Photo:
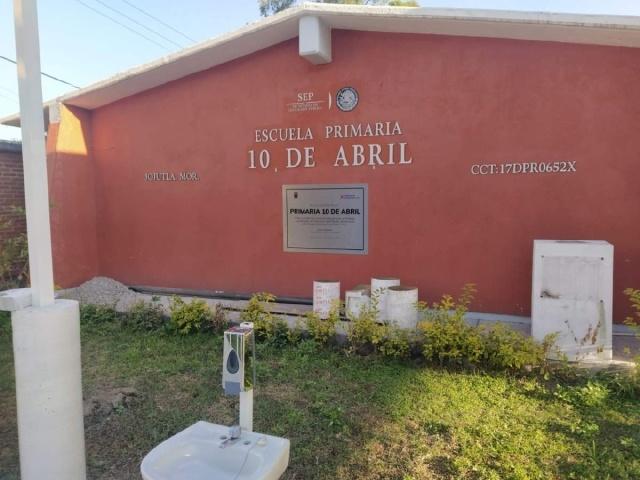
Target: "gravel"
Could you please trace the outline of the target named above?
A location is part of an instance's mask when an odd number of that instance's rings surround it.
[[[166,314],[170,314],[171,295],[152,295],[135,292],[122,283],[107,277],[95,277],[77,287],[56,291],[56,298],[75,300],[83,304],[103,305],[112,307],[119,312],[128,312],[134,304],[142,300],[148,303],[153,302],[161,307]],[[227,318],[232,322],[240,322],[240,311],[245,308],[248,302],[243,300],[227,300],[203,298],[204,302],[212,309],[221,304],[227,310]],[[311,306],[285,306],[284,311],[277,311],[280,306],[276,303],[275,308],[278,314],[292,327],[297,324],[299,316],[310,310]],[[181,298],[186,302],[191,302],[194,297],[182,296]]]
[[[60,298],[76,300],[83,304],[105,305],[114,307],[118,311],[124,312],[128,310],[131,305],[140,300],[151,301],[151,296],[137,293],[130,289],[125,285],[113,279],[105,277],[96,277],[75,288],[57,291],[56,297]]]
[[[134,304],[140,301],[153,302],[161,307],[168,314],[172,296],[166,295],[152,295],[135,292],[116,280],[106,277],[96,277],[74,288],[57,291],[55,297],[79,301],[82,304],[104,305],[112,307],[119,312],[128,312]],[[221,303],[228,308],[243,308],[246,302],[236,301],[222,301],[205,297],[204,301],[212,308]],[[182,297],[185,302],[191,302],[193,297]]]

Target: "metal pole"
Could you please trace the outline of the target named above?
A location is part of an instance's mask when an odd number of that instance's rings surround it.
[[[32,291],[32,306],[43,307],[53,304],[54,298],[48,192],[43,106],[41,84],[38,25],[36,0],[14,0],[14,8],[17,66],[22,134],[22,146],[24,170],[25,198],[31,287]]]

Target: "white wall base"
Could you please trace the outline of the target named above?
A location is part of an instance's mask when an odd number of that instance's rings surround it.
[[[21,480],[64,479],[85,480],[86,474],[81,375],[79,303],[71,300],[57,300],[54,304],[44,307],[31,307],[12,312],[13,343],[16,380],[17,411]]]

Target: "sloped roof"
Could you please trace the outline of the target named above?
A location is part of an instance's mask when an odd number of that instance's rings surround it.
[[[157,60],[128,70],[48,102],[44,106],[47,115],[50,106],[59,102],[92,110],[118,100],[255,52],[298,36],[298,19],[308,15],[320,17],[327,26],[334,29],[403,33],[434,34],[589,44],[640,48],[640,17],[628,16],[561,14],[555,13],[502,11],[498,10],[422,8],[384,7],[306,3],[272,16],[249,24],[233,32],[216,37]],[[0,120],[2,124],[19,126],[18,113]]]

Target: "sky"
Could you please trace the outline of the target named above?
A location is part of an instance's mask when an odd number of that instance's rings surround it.
[[[42,71],[78,86],[84,87],[135,66],[152,61],[198,42],[229,32],[260,18],[257,0],[179,0],[39,0],[38,5]],[[640,0],[421,0],[420,5],[426,7],[476,8],[640,16]],[[0,118],[19,111],[16,66],[0,58]],[[15,60],[15,47],[12,0],[0,0],[0,55]],[[42,78],[43,97],[45,101],[72,91],[74,87],[46,78]],[[0,126],[0,139],[19,139],[21,133],[17,128]],[[150,18],[147,13],[160,21]]]

